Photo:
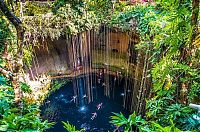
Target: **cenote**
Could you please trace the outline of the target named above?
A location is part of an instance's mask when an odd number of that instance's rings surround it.
[[[123,126],[119,128],[110,123],[113,113],[122,113],[126,117],[135,111],[139,111],[138,114],[142,114],[144,109],[145,103],[144,96],[146,96],[148,89],[146,90],[148,79],[140,79],[147,73],[143,71],[144,55],[142,52],[137,60],[137,52],[133,46],[138,42],[138,35],[134,34],[129,37],[127,33],[120,32],[103,25],[97,30],[93,30],[75,35],[68,35],[47,43],[48,50],[45,48],[39,47],[35,47],[36,57],[30,71],[30,75],[34,80],[34,76],[45,74],[49,75],[53,85],[58,81],[63,80],[67,82],[67,83],[53,92],[47,90],[49,95],[48,97],[44,99],[43,104],[40,108],[41,110],[41,117],[45,120],[56,123],[53,128],[46,130],[50,132],[61,132],[66,130],[63,126],[63,122],[68,122],[79,130],[84,129],[89,132],[101,131],[105,132],[110,131],[114,131],[116,128],[123,132]],[[128,41],[132,38],[130,42]]]
[[[68,35],[57,40],[47,43],[48,51],[44,48],[40,47],[35,47],[36,57],[30,71],[30,75],[34,80],[34,76],[45,74],[49,74],[53,85],[60,80],[66,81],[67,83],[53,92],[49,91],[49,96],[43,100],[44,104],[40,107],[41,111],[41,117],[45,120],[56,123],[53,128],[46,130],[50,132],[61,132],[66,130],[63,126],[63,122],[68,122],[79,130],[84,129],[89,132],[101,131],[105,132],[110,131],[114,131],[116,128],[123,132],[123,127],[117,127],[110,123],[113,113],[122,113],[126,117],[135,111],[140,111],[139,114],[143,113],[143,109],[145,100],[141,100],[145,94],[142,94],[138,91],[148,91],[144,88],[147,84],[142,82],[147,82],[147,79],[141,80],[142,75],[145,73],[142,69],[143,65],[143,60],[142,53],[137,60],[136,52],[134,45],[137,43],[138,37],[137,33],[130,37],[134,38],[129,45],[129,37],[127,33],[119,32],[104,25],[98,30],[93,30],[73,36],[74,35]]]
[[[0,0],[0,132],[105,132],[200,132],[200,12],[200,0],[13,0]]]
[[[127,116],[130,112],[123,107],[125,93],[124,92],[127,83],[131,82],[124,77],[113,75],[100,74],[94,73],[96,74],[88,74],[80,75],[76,77],[69,79],[67,83],[57,90],[51,94],[45,101],[41,108],[41,114],[43,119],[47,119],[50,121],[56,122],[56,124],[53,128],[46,130],[49,132],[63,132],[67,130],[63,128],[62,121],[67,122],[67,121],[71,124],[73,124],[76,128],[80,129],[84,129],[89,132],[97,131],[95,132],[114,131],[117,127],[109,123],[112,112],[118,113],[120,112]],[[62,78],[62,80],[67,80],[67,78]],[[120,128],[122,132],[124,128]],[[106,94],[107,89],[109,93]]]

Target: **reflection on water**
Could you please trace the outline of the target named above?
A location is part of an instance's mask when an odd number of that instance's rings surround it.
[[[57,122],[58,123],[54,126],[55,127],[46,131],[51,132],[62,132],[66,131],[63,127],[61,121],[68,121],[79,129],[84,128],[86,131],[91,132],[104,132],[109,130],[112,131],[118,128],[109,123],[112,112],[117,112],[117,113],[121,112],[125,114],[129,113],[123,109],[122,104],[124,95],[122,91],[124,86],[123,81],[118,85],[112,84],[115,82],[110,80],[111,86],[115,86],[115,98],[110,99],[105,96],[104,95],[104,85],[101,84],[103,83],[98,83],[98,80],[93,80],[93,86],[91,86],[92,92],[93,92],[94,100],[88,104],[86,102],[87,95],[86,95],[84,85],[85,81],[84,77],[79,77],[77,80],[79,88],[78,89],[79,94],[76,95],[75,91],[74,93],[74,83],[71,82],[62,87],[58,90],[50,95],[41,108],[41,114],[44,119],[48,119],[48,120]],[[78,100],[79,104],[77,106],[77,102]],[[124,130],[119,130],[122,131]]]

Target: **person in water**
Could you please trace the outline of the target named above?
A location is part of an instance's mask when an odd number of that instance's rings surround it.
[[[97,105],[97,110],[100,110],[102,108],[102,104],[104,103],[101,103]]]
[[[101,82],[103,78],[104,74],[102,70],[103,69],[100,69],[97,74],[97,76],[98,80],[97,78],[98,84],[101,84]]]
[[[97,117],[97,113],[96,112],[92,113],[91,121],[92,120],[93,120]]]
[[[46,104],[49,105],[50,103],[49,99],[48,101],[47,99]]]
[[[101,79],[99,77],[98,79],[98,84],[102,83],[101,82]]]
[[[73,96],[71,101],[70,102],[74,101],[73,102],[75,103],[77,96],[76,94],[75,96]]]
[[[99,76],[101,79],[103,77],[103,73],[104,72],[100,71]]]
[[[83,97],[83,98],[87,98],[87,97],[86,93]]]

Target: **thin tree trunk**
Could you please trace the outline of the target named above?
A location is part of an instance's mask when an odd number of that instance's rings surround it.
[[[191,68],[192,64],[193,66],[192,62],[191,58],[192,58],[193,53],[192,53],[194,48],[195,48],[193,44],[193,40],[194,41],[197,34],[198,28],[198,19],[199,9],[199,5],[200,1],[198,0],[193,0],[192,3],[192,12],[191,25],[193,29],[191,40],[188,51],[187,55],[188,61],[187,65],[188,64]],[[187,94],[189,94],[190,90],[190,83],[192,82],[188,81],[187,84],[188,88],[187,89]],[[186,75],[187,78],[189,78],[189,75]],[[186,101],[188,104],[188,99]]]
[[[192,25],[194,30],[193,31],[192,42],[196,34],[198,21],[199,7],[199,0],[193,0],[192,3],[192,16],[191,25]]]
[[[24,42],[23,44],[24,34],[24,29],[22,25],[22,23],[19,18],[18,18],[9,10],[7,6],[4,2],[4,0],[0,0],[0,9],[11,23],[15,26],[17,33],[17,53],[15,59],[15,63],[13,68],[13,72],[12,79],[11,79],[14,90],[15,96],[15,103],[19,105],[21,101],[22,94],[21,93],[19,82],[20,71],[21,71],[23,65],[22,61],[23,53],[23,48]]]

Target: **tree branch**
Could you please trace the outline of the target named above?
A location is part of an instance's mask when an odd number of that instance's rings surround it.
[[[0,0],[0,9],[5,15],[9,20],[9,22],[10,20],[12,24],[17,28],[19,26],[21,25],[19,24],[22,24],[21,20],[17,17],[11,12],[10,11],[4,1],[5,0]]]
[[[12,85],[14,89],[15,97],[15,103],[19,105],[20,105],[22,95],[21,92],[19,82],[20,72],[22,68],[23,64],[22,63],[23,54],[24,38],[24,33],[25,31],[22,25],[22,23],[20,19],[18,18],[12,13],[4,2],[4,0],[0,0],[0,9],[11,23],[15,26],[17,33],[17,53],[15,57],[15,64],[13,68],[13,74],[10,74],[10,72],[5,70],[1,68],[0,70],[5,76],[10,77],[11,81],[12,81]]]

